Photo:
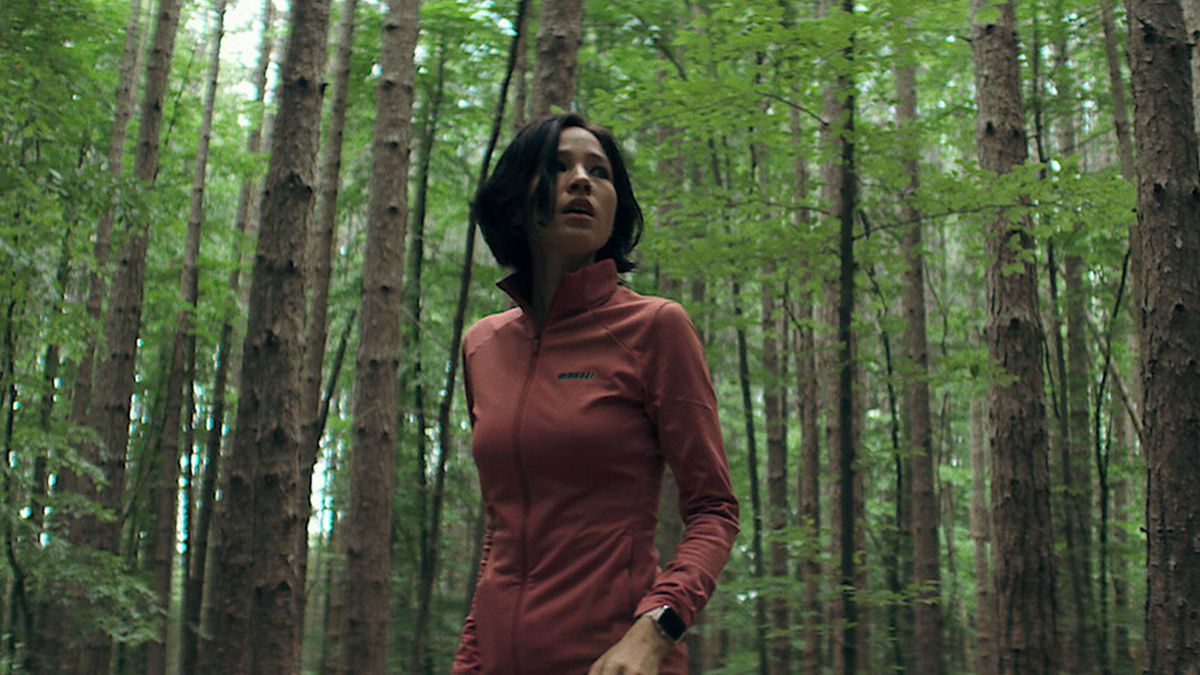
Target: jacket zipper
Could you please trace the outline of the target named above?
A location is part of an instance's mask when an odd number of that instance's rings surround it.
[[[521,455],[520,440],[520,432],[527,400],[537,366],[541,342],[541,331],[535,335],[529,365],[519,399],[513,426],[512,439],[514,462],[522,491],[522,501],[523,511],[519,536],[521,560],[521,579],[516,600],[513,607],[512,628],[512,656],[515,674],[521,672],[518,648],[519,648],[518,629],[526,585],[528,581],[527,521],[531,505],[531,495]]]

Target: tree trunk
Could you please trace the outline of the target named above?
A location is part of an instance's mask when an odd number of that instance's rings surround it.
[[[197,670],[204,612],[205,580],[210,568],[210,541],[217,543],[219,539],[209,535],[217,505],[215,501],[216,488],[221,472],[221,451],[225,425],[227,380],[231,367],[237,360],[234,354],[234,323],[227,319],[222,325],[218,342],[208,436],[206,440],[203,476],[196,502],[198,506],[189,543],[192,554],[185,583],[181,624],[180,675],[193,675]],[[274,13],[273,0],[264,0],[261,19],[263,24],[254,83],[256,95],[253,104],[261,110],[265,94],[266,79],[272,51],[271,28]],[[242,187],[235,219],[235,228],[239,236],[246,233],[252,210],[257,211],[252,188],[254,181],[245,180]],[[262,143],[262,124],[255,124],[247,136],[247,151],[252,154],[260,154]],[[230,273],[228,285],[233,296],[240,296],[240,255],[238,263]]]
[[[913,607],[915,644],[914,665],[916,673],[938,675],[943,671],[942,618],[940,579],[939,516],[936,494],[930,404],[928,354],[926,326],[922,213],[907,199],[901,207],[903,222],[912,224],[905,231],[902,244],[907,264],[903,302],[905,321],[905,352],[912,370],[906,378],[906,400],[912,473],[913,578],[917,588]],[[908,194],[914,198],[919,186],[918,159],[919,139],[916,135],[916,63],[906,61],[896,68],[898,127],[910,135],[902,140],[906,169],[909,175]]]
[[[739,327],[737,332],[738,368],[746,439],[751,501],[752,537],[751,545],[752,571],[756,586],[762,590],[765,570],[762,540],[762,512],[759,483],[757,447],[754,429],[754,415],[750,382],[745,328]],[[761,591],[756,596],[754,602],[755,632],[755,644],[758,657],[758,670],[761,675],[769,673],[766,634],[767,622],[765,597]],[[742,316],[740,284],[735,280],[733,284],[734,308],[735,318],[740,322]]]
[[[1079,253],[1068,253],[1064,269],[1064,287],[1066,298],[1068,359],[1067,363],[1066,410],[1069,425],[1068,450],[1071,460],[1069,481],[1066,485],[1069,504],[1065,517],[1069,520],[1075,552],[1072,573],[1074,607],[1075,659],[1080,672],[1096,672],[1100,656],[1095,611],[1095,602],[1092,577],[1092,522],[1091,511],[1094,495],[1091,473],[1091,439],[1089,419],[1089,356],[1087,348],[1086,319],[1087,288],[1084,283],[1085,266]]]
[[[1095,602],[1092,578],[1092,524],[1091,511],[1094,493],[1091,474],[1091,435],[1089,431],[1089,358],[1087,350],[1086,305],[1089,295],[1084,282],[1085,270],[1078,240],[1083,231],[1081,223],[1074,220],[1067,225],[1068,236],[1063,240],[1066,256],[1063,276],[1067,327],[1067,356],[1061,390],[1067,433],[1063,440],[1064,518],[1067,531],[1069,570],[1073,606],[1072,657],[1075,672],[1096,672],[1102,660],[1096,623]],[[1057,141],[1059,155],[1075,154],[1076,142],[1073,74],[1070,70],[1068,33],[1064,30],[1057,41],[1055,65],[1057,95],[1066,106],[1058,124]]]
[[[840,124],[835,128],[836,198],[833,209],[837,216],[839,264],[836,312],[837,375],[834,394],[836,406],[832,451],[837,467],[837,510],[838,576],[840,588],[837,604],[839,608],[838,647],[834,662],[837,675],[854,675],[867,655],[860,652],[859,635],[865,614],[860,615],[857,593],[861,591],[861,564],[858,526],[863,509],[859,488],[862,480],[857,476],[856,440],[855,347],[852,326],[855,304],[854,224],[858,193],[854,138],[856,105],[852,79],[848,73],[839,73],[836,84]],[[847,69],[854,58],[854,45],[852,40],[842,51]],[[842,0],[841,11],[849,16],[853,11],[853,2]]]
[[[235,440],[229,459],[231,469],[218,524],[220,544],[213,577],[214,645],[203,651],[201,672],[297,672],[296,588],[300,580],[294,545],[301,524],[296,503],[300,437],[300,383],[303,343],[305,243],[313,206],[315,173],[329,9],[328,0],[298,0],[292,5],[289,36],[280,81],[281,98],[276,123],[289,133],[273,135],[270,163],[263,191],[261,226],[252,277]]]
[[[972,495],[970,517],[970,531],[974,546],[974,565],[976,588],[975,640],[976,648],[976,668],[979,675],[996,675],[998,671],[995,630],[996,610],[991,569],[989,563],[990,525],[990,514],[987,501],[987,419],[986,400],[980,398],[972,401],[970,413],[971,434],[970,443],[970,460],[972,475]]]
[[[353,404],[353,426],[347,562],[348,602],[346,653],[351,672],[385,674],[388,670],[390,616],[388,609],[390,582],[390,542],[396,437],[397,371],[402,350],[400,328],[407,208],[407,198],[414,84],[414,53],[418,30],[420,0],[392,0],[383,25],[382,75],[377,91],[367,243],[363,266],[362,307]]]
[[[1036,269],[1031,259],[1034,243],[1027,218],[1015,223],[1000,213],[988,228],[986,243],[989,266],[986,277],[988,312],[986,331],[989,357],[1004,370],[990,383],[988,396],[991,458],[995,590],[998,615],[997,638],[999,673],[1055,673],[1057,657],[1052,524],[1049,501],[1048,454],[1043,397],[1042,351],[1043,333],[1037,308]],[[987,0],[972,0],[972,38],[978,107],[976,135],[980,165],[986,170],[1005,174],[1026,160],[1026,148],[1019,75],[1018,44],[1014,5],[1011,0],[993,5]],[[982,13],[989,15],[987,23],[978,20]]]
[[[428,656],[426,637],[439,561],[441,520],[448,453],[444,447],[439,451],[432,495],[427,495],[427,421],[425,388],[422,381],[421,328],[427,203],[432,155],[444,99],[447,50],[443,41],[438,46],[437,62],[434,89],[427,103],[419,149],[411,239],[411,260],[405,282],[406,312],[410,328],[407,343],[413,368],[404,378],[412,382],[413,406],[415,413],[419,472],[418,483],[421,490],[421,500],[419,584],[411,666],[411,673],[432,673],[433,665]],[[406,393],[409,387],[407,382],[398,389]],[[427,504],[432,515],[427,518],[424,508]]]
[[[514,135],[526,124],[529,118],[527,113],[529,101],[528,72],[528,47],[530,27],[533,12],[527,11],[521,15],[521,23],[516,26],[516,38],[518,43],[514,49],[516,56],[513,78],[514,84],[511,127]]]
[[[205,183],[220,65],[220,49],[224,33],[225,0],[217,0],[213,9],[215,18],[197,154],[194,166],[189,216],[179,293],[186,308],[176,315],[176,330],[171,351],[161,443],[156,457],[158,476],[153,552],[153,586],[161,614],[157,639],[150,641],[146,648],[146,672],[151,673],[166,672],[168,648],[170,607],[173,581],[172,569],[175,558],[181,419],[186,375],[193,367],[186,359],[195,353],[195,335],[192,329],[192,316],[197,306],[199,276],[198,261],[204,212]],[[193,413],[190,409],[186,411],[189,420]]]
[[[95,374],[93,400],[88,416],[101,441],[97,460],[107,483],[91,489],[100,506],[119,513],[123,507],[125,460],[129,432],[130,412],[143,299],[145,266],[150,223],[140,217],[125,224],[128,238],[120,252],[105,320],[105,352]],[[179,17],[181,0],[161,0],[150,57],[147,65],[145,91],[141,106],[138,141],[135,154],[134,177],[148,189],[152,188],[157,170],[160,127]],[[94,549],[116,553],[119,545],[121,521],[103,522],[89,515],[81,524],[82,540]],[[110,637],[94,633],[81,657],[81,672],[108,675],[112,653]]]
[[[134,108],[138,74],[141,68],[141,0],[130,0],[130,14],[126,28],[114,116],[110,133],[107,164],[108,171],[114,178],[120,176],[123,170],[124,147]],[[89,320],[96,321],[100,318],[104,297],[113,223],[115,219],[115,208],[109,208],[102,214],[96,234],[93,259],[94,267],[89,277],[89,288],[86,304]],[[94,341],[90,340],[86,343],[80,362],[72,395],[72,422],[85,425],[90,407],[94,353]],[[60,490],[74,489],[74,475],[65,470],[58,477]]]
[[[1184,16],[1187,41],[1191,48],[1191,69],[1193,106],[1194,110],[1200,110],[1200,71],[1200,56],[1197,52],[1196,40],[1200,37],[1200,0],[1180,0]],[[1200,117],[1195,117],[1196,133],[1200,136]]]
[[[470,287],[474,262],[477,224],[472,218],[468,223],[465,241],[463,262],[460,274],[458,295],[452,322],[452,329],[447,357],[446,373],[442,389],[443,394],[439,404],[437,420],[440,452],[445,453],[449,446],[451,418],[457,374],[461,355],[461,342],[470,296]],[[505,108],[521,38],[519,33],[512,38],[505,77],[498,92],[488,144],[485,149],[477,179],[476,188],[486,179],[503,124]],[[471,569],[477,569],[482,552],[484,517],[481,503],[476,538],[476,551]],[[522,26],[528,9],[529,0],[518,0],[513,25]],[[464,616],[468,611],[475,588],[475,579],[471,577],[467,590],[467,600],[463,612]]]
[[[1189,63],[1189,48],[1180,3],[1129,0],[1129,50],[1135,106],[1134,129],[1138,175],[1138,219],[1131,235],[1133,265],[1145,276],[1135,279],[1142,375],[1143,449],[1147,464],[1146,509],[1147,557],[1146,635],[1149,673],[1200,672],[1200,528],[1200,461],[1200,319],[1200,268],[1194,264],[1200,252],[1200,176]]]
[[[583,0],[543,0],[539,20],[539,27],[536,39],[536,56],[532,87],[531,118],[536,119],[559,109],[563,111],[571,110],[575,95],[577,55],[581,43]]]
[[[1135,672],[1130,635],[1130,625],[1134,623],[1130,603],[1129,562],[1131,555],[1129,537],[1124,527],[1115,527],[1114,532],[1114,542],[1117,555],[1113,556],[1112,573],[1113,605],[1114,617],[1112,643],[1113,647],[1112,672],[1125,673]],[[1123,524],[1130,509],[1130,480],[1119,472],[1112,483],[1113,509],[1118,524]],[[1122,449],[1123,459],[1131,457],[1136,443],[1136,436],[1128,418],[1122,411],[1113,415],[1114,435]],[[1101,527],[1107,525],[1102,521]]]
[[[347,608],[347,599],[344,540],[346,523],[344,518],[339,518],[335,507],[328,546],[331,553],[331,559],[328,568],[327,587],[328,603],[326,607],[324,626],[324,644],[319,672],[325,675],[344,675],[349,672],[347,665],[345,647],[345,623]]]
[[[1113,116],[1123,177],[1129,181],[1133,181],[1136,174],[1124,82],[1121,71],[1120,45],[1116,32],[1112,6],[1113,0],[1099,0],[1104,38],[1106,61],[1109,76],[1110,94],[1113,105]]]
[[[300,582],[297,586],[297,614],[303,618],[307,600],[308,522],[310,518],[312,480],[324,427],[320,414],[320,399],[328,329],[328,303],[333,254],[336,241],[336,227],[342,155],[351,69],[357,0],[344,0],[338,31],[338,43],[332,67],[333,84],[328,126],[318,181],[319,190],[315,220],[308,238],[309,276],[307,280],[309,309],[305,325],[301,404],[302,418],[298,502],[300,521],[306,525],[297,530],[296,559],[300,568]],[[302,636],[298,633],[296,644],[301,645]]]
[[[762,291],[762,311],[764,387],[764,413],[766,429],[767,459],[767,479],[769,526],[772,536],[770,548],[770,573],[773,585],[782,584],[788,575],[788,553],[783,532],[787,526],[789,518],[788,502],[787,449],[785,430],[787,421],[785,415],[783,356],[779,352],[780,321],[776,314],[775,288],[769,281],[773,274],[773,268],[765,271]],[[770,626],[777,635],[770,640],[770,668],[772,675],[787,675],[791,672],[790,623],[789,602],[782,592],[772,590],[770,606]]]
[[[813,327],[814,305],[812,289],[813,266],[806,256],[804,263],[797,304],[796,349],[796,393],[797,411],[801,432],[801,467],[797,474],[798,525],[809,543],[819,542],[820,526],[819,478],[820,474],[819,407]],[[801,671],[807,673],[820,672],[822,607],[819,589],[821,572],[819,556],[812,546],[797,569],[804,584],[803,615],[804,650],[801,659]],[[795,191],[802,202],[808,195],[808,167],[802,152],[797,152],[794,162]],[[793,145],[799,145],[803,130],[800,124],[800,112],[793,107],[790,122]],[[792,225],[807,229],[811,229],[811,220],[798,209]]]

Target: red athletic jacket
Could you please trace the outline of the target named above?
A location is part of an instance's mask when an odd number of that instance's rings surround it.
[[[464,338],[464,378],[473,430],[472,450],[477,465],[487,517],[484,555],[471,611],[465,622],[453,673],[579,675],[622,636],[639,614],[669,603],[688,625],[710,597],[738,531],[738,506],[731,487],[713,391],[700,341],[685,311],[676,302],[639,295],[618,285],[614,261],[605,260],[563,277],[538,337],[532,311],[511,277],[500,283],[520,307],[481,319]],[[676,475],[685,530],[674,559],[660,570],[654,541],[664,461]],[[661,673],[686,673],[686,654],[680,645],[663,661]]]

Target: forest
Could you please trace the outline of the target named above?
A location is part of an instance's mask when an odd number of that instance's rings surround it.
[[[621,141],[647,223],[628,286],[685,305],[705,346],[741,519],[741,532],[712,600],[686,632],[691,673],[1150,674],[1200,672],[1200,62],[1200,2],[1193,0],[2,0],[0,10],[0,577],[0,672],[102,675],[224,673],[448,673],[477,578],[485,523],[462,384],[461,335],[476,319],[511,307],[470,214],[470,199],[518,128],[550,112],[579,111]],[[656,547],[668,561],[683,532],[674,485],[665,482]]]

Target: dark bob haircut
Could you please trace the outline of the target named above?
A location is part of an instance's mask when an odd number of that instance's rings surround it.
[[[564,128],[579,127],[591,132],[598,140],[612,167],[612,182],[616,192],[617,203],[612,236],[596,254],[596,260],[614,259],[618,272],[626,272],[636,268],[630,257],[640,238],[643,228],[643,217],[633,192],[628,172],[618,145],[608,130],[590,123],[580,115],[572,113],[545,117],[531,122],[520,130],[500,158],[494,171],[478,190],[472,205],[472,215],[481,228],[485,239],[499,265],[511,268],[521,277],[528,279],[532,266],[527,227],[534,222],[544,223],[552,220],[555,208],[555,164],[560,134]],[[530,193],[531,184],[536,184],[534,191]]]

